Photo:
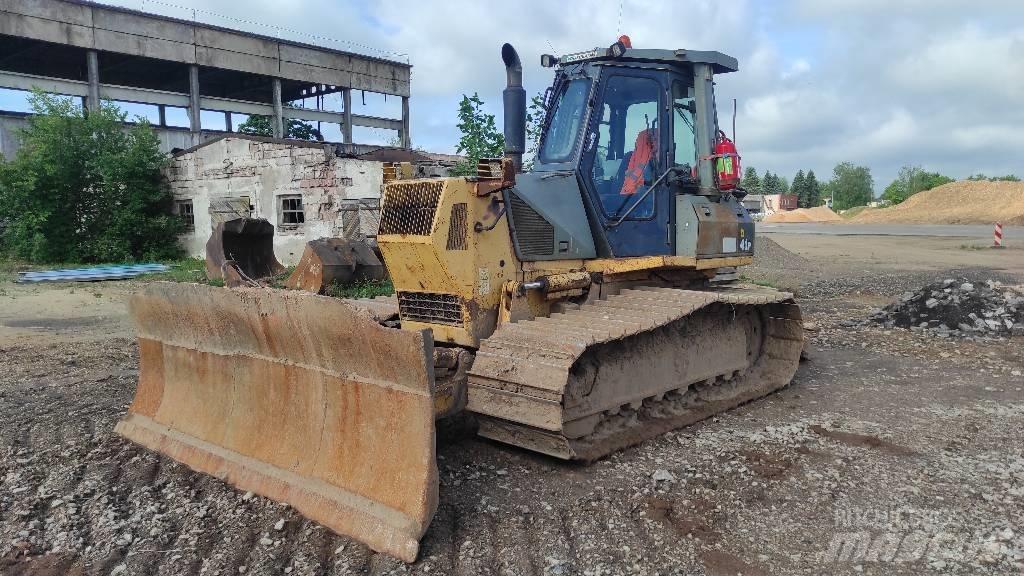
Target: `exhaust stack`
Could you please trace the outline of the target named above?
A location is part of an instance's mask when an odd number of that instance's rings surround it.
[[[511,44],[505,43],[502,47],[501,53],[507,74],[507,85],[503,93],[505,156],[513,160],[516,172],[522,172],[522,158],[525,151],[526,127],[526,93],[522,83],[522,65],[518,54]]]

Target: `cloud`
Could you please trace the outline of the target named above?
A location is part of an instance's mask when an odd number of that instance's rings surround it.
[[[685,48],[723,51],[739,58],[741,72],[718,77],[718,102],[738,98],[738,141],[745,165],[790,176],[798,169],[811,169],[826,178],[835,164],[846,160],[871,167],[879,192],[905,164],[921,165],[960,178],[980,169],[1002,173],[1024,173],[1019,154],[1024,140],[1024,1],[1006,0],[979,3],[975,0],[785,0],[774,2],[735,0],[668,2],[655,0],[599,0],[571,3],[525,0],[503,4],[458,0],[440,3],[417,0],[291,0],[222,0],[214,10],[227,15],[273,24],[407,55],[413,67],[412,132],[414,143],[429,150],[452,151],[457,140],[455,112],[460,94],[479,92],[500,122],[500,94],[505,80],[499,53],[502,42],[513,42],[523,58],[528,93],[545,89],[552,73],[538,66],[541,52],[561,53],[608,45],[621,33],[629,34],[637,47]],[[209,5],[198,0],[176,0],[201,9]]]

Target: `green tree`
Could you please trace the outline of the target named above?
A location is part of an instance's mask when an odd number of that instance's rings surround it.
[[[158,137],[143,118],[130,128],[125,126],[126,114],[109,102],[102,102],[99,110],[86,114],[73,99],[34,92],[28,99],[34,114],[21,134],[22,145],[14,159],[0,165],[0,221],[8,221],[4,233],[4,245],[14,256],[36,262],[118,262],[145,259],[163,259],[179,256],[177,236],[182,230],[182,222],[171,214],[173,198],[160,173],[167,160],[160,151]]]
[[[762,193],[762,183],[757,171],[754,167],[748,166],[744,172],[744,176],[741,182],[741,187],[751,194],[758,194]]]
[[[806,185],[805,175],[801,168],[794,177],[791,188],[791,193],[797,195],[798,199],[798,207],[803,208],[809,207],[809,190]]]
[[[324,139],[320,131],[311,124],[305,121],[297,119],[285,119],[285,138],[313,141],[323,141]],[[273,137],[273,130],[271,116],[252,115],[237,127],[237,132],[268,137]]]
[[[1011,174],[1003,176],[997,176],[989,177],[983,174],[978,174],[968,176],[967,180],[974,181],[1004,181],[1019,182],[1021,179],[1015,175]]]
[[[954,181],[953,179],[934,172],[928,172],[919,167],[913,166],[904,166],[900,170],[896,179],[883,191],[882,198],[892,204],[898,204],[915,194]]]
[[[809,170],[806,175],[804,183],[804,186],[807,191],[807,203],[808,207],[814,207],[822,205],[824,200],[822,187],[816,178],[813,170]]]
[[[833,210],[845,210],[857,206],[867,205],[873,199],[873,180],[869,168],[855,165],[850,162],[844,162],[835,166],[830,187],[833,199]]]
[[[527,111],[526,122],[526,151],[524,155],[524,171],[528,171],[532,170],[537,154],[547,112],[543,104],[543,95],[539,93],[533,96]]]
[[[762,180],[762,191],[764,194],[771,195],[784,194],[786,191],[786,184],[777,175],[773,174],[766,170],[765,174]]]
[[[458,114],[459,122],[457,126],[462,134],[456,149],[457,153],[465,155],[467,160],[454,166],[449,174],[458,176],[475,175],[477,171],[477,164],[480,158],[499,157],[504,154],[504,135],[497,129],[494,115],[485,113],[483,109],[484,103],[475,92],[472,97],[463,96],[460,102]]]

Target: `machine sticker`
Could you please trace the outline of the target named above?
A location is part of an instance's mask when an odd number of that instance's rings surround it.
[[[743,252],[750,252],[752,249],[752,243],[751,239],[747,236],[745,228],[741,226],[739,230],[739,250]]]
[[[737,251],[737,239],[734,237],[723,237],[722,242],[722,252],[724,253]]]
[[[479,268],[478,275],[478,291],[481,296],[485,296],[491,294],[490,277],[488,268]]]
[[[564,55],[559,58],[559,64],[568,64],[582,61],[602,57],[608,50],[596,49]]]

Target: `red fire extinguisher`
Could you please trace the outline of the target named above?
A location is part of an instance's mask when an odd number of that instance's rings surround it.
[[[719,129],[717,140],[715,144],[714,151],[715,164],[719,190],[730,190],[736,188],[740,181],[741,177],[740,157],[737,152],[735,144]]]

